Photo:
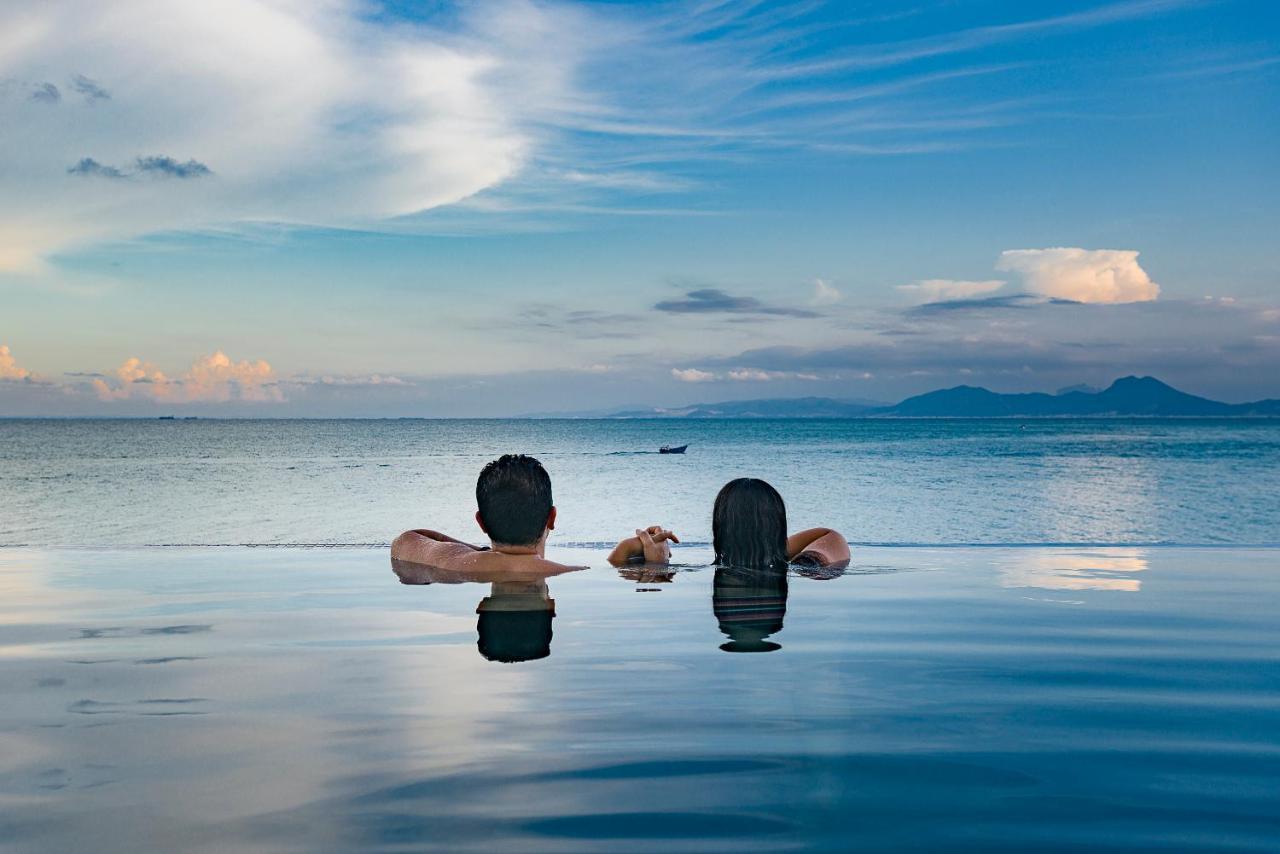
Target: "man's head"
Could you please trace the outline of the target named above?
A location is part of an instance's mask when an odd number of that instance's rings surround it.
[[[507,454],[487,464],[481,471],[476,485],[477,521],[495,544],[515,546],[531,546],[539,542],[546,531],[554,527],[555,516],[549,475],[538,460],[529,456]]]

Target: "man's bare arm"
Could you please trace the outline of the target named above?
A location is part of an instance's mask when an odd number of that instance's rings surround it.
[[[434,581],[436,572],[460,569],[466,557],[477,554],[481,549],[439,532],[427,529],[416,529],[402,533],[392,542],[391,553],[393,568],[402,582],[408,584],[425,584]]]
[[[405,532],[393,541],[391,553],[393,570],[403,584],[479,582],[544,578],[583,568],[562,565],[533,554],[507,554],[471,545],[435,531],[420,529]]]

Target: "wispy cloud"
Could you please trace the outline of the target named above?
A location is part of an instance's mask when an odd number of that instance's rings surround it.
[[[75,164],[67,169],[68,174],[91,177],[103,177],[113,179],[122,179],[127,176],[116,167],[105,165],[90,157],[83,157]]]
[[[136,168],[139,173],[158,175],[182,179],[189,179],[207,176],[212,174],[212,170],[205,164],[190,158],[185,162],[180,162],[170,157],[161,155],[140,157],[136,161]]]
[[[86,101],[91,102],[109,100],[112,96],[95,81],[81,74],[77,74],[71,80],[71,89],[83,96]]]
[[[940,279],[927,279],[904,285],[898,286],[898,290],[923,303],[930,303],[953,300],[965,300],[991,293],[1000,289],[1006,284],[1004,280],[983,280],[979,281]]]
[[[716,381],[719,377],[714,373],[705,371],[694,368],[672,368],[671,373],[672,377],[679,382],[688,383],[703,383]]]
[[[822,278],[815,278],[813,283],[814,287],[814,294],[812,300],[813,304],[822,306],[833,305],[840,302],[843,298],[843,294],[834,284],[827,280]]]
[[[24,197],[24,205],[0,207],[0,263],[8,269],[32,269],[56,252],[105,240],[251,220],[334,225],[369,223],[457,201],[509,178],[521,168],[530,142],[519,126],[518,92],[530,87],[560,88],[553,75],[572,60],[528,69],[494,51],[495,45],[456,31],[377,24],[363,17],[364,6],[345,2],[302,4],[247,0],[220,7],[216,15],[200,0],[144,1],[86,5],[70,0],[0,6],[0,32],[22,34],[23,49],[0,58],[0,74],[13,79],[39,79],[40,69],[62,70],[78,98],[56,110],[36,109],[30,100],[0,96],[0,154],[7,165],[0,177],[0,198]],[[120,173],[192,179],[216,169],[218,181],[111,183],[66,180],[66,167],[87,157]],[[95,112],[68,132],[65,110],[91,108]],[[169,152],[199,152],[197,161],[169,156]],[[495,16],[510,22],[510,12],[497,8]]]
[[[1050,302],[1059,303],[1072,301],[1054,301],[1026,293],[1011,293],[989,296],[942,298],[920,303],[904,313],[915,318],[934,317],[947,314],[969,313],[973,314],[1014,309],[1024,309]]]
[[[122,179],[139,176],[148,176],[181,179],[191,179],[213,175],[212,171],[207,165],[193,159],[183,162],[178,161],[171,157],[159,155],[137,157],[132,167],[125,169],[101,163],[91,157],[81,158],[74,166],[67,168],[67,173],[73,175]]]
[[[36,86],[30,95],[30,99],[34,101],[50,104],[56,103],[61,100],[61,95],[60,91],[56,85],[50,82],[46,82]]]
[[[767,157],[781,150],[808,149],[833,157],[914,155],[992,143],[987,132],[1017,124],[1019,106],[975,83],[1015,69],[1012,64],[971,61],[965,54],[981,47],[1153,16],[1187,5],[1173,0],[1114,2],[1069,14],[959,30],[907,41],[842,43],[821,37],[832,27],[875,26],[880,16],[858,21],[808,3],[578,4],[513,0],[444,6],[411,26],[347,2],[305,4],[242,0],[211,13],[201,0],[96,4],[51,0],[37,4],[7,4],[0,12],[0,31],[22,34],[23,48],[0,59],[0,70],[8,79],[69,81],[57,110],[53,82],[20,98],[0,97],[1,196],[31,200],[0,211],[0,266],[26,270],[67,249],[150,233],[254,221],[399,230],[431,227],[412,216],[489,192],[490,206],[473,210],[494,222],[528,211],[670,213],[682,205],[632,205],[637,196],[680,193],[702,185],[690,164]],[[217,180],[157,186],[66,180],[71,175],[201,177],[217,171]],[[91,108],[94,116],[68,134],[64,110]],[[956,54],[955,68],[916,69],[919,59]],[[186,160],[138,151],[180,152]]]
[[[819,375],[811,373],[763,370],[756,368],[742,368],[728,371],[727,376],[729,380],[739,382],[766,382],[782,380],[793,380],[816,381],[820,379]]]
[[[742,314],[807,318],[820,316],[817,312],[800,308],[767,304],[754,297],[735,296],[717,288],[704,288],[686,292],[685,298],[660,301],[654,305],[654,309],[659,311],[680,314]]]
[[[285,385],[308,386],[315,385],[345,387],[371,387],[394,386],[407,386],[411,383],[395,375],[379,374],[375,373],[362,375],[338,375],[328,374],[317,376],[305,375],[295,376],[281,382]]]
[[[821,377],[813,373],[790,371],[767,370],[747,367],[731,369],[722,373],[694,368],[672,368],[671,373],[672,377],[681,383],[703,383],[714,382],[751,383],[789,380],[818,381]]]
[[[1195,64],[1185,68],[1177,69],[1150,75],[1150,79],[1161,80],[1186,80],[1202,78],[1211,78],[1256,72],[1274,71],[1280,68],[1280,56],[1269,55],[1258,57],[1240,57],[1226,58],[1220,57]]]

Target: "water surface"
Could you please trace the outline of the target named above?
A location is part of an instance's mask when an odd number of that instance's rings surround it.
[[[628,534],[637,526],[661,522],[694,542],[709,540],[709,509],[717,489],[733,476],[762,476],[782,490],[795,527],[832,526],[860,543],[1280,544],[1280,419],[861,420],[791,421],[310,421],[0,420],[0,544],[63,545],[385,543],[405,528],[427,526],[471,536],[475,478],[482,464],[507,451],[536,454],[552,474],[559,511],[558,543],[598,543]],[[660,456],[658,446],[688,442],[686,456]]]
[[[0,847],[7,851],[653,851],[878,850],[907,845],[934,850],[1275,850],[1280,818],[1280,550],[1231,548],[858,548],[848,573],[823,579],[792,574],[783,590],[734,586],[705,566],[706,549],[679,549],[674,573],[613,571],[595,549],[560,549],[552,556],[592,568],[546,582],[556,612],[545,657],[505,664],[482,656],[476,607],[496,593],[486,584],[399,586],[380,549],[176,549],[0,549]],[[745,615],[768,652],[726,652]]]

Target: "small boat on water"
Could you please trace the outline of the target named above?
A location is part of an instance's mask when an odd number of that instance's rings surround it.
[[[689,445],[687,444],[679,446],[675,446],[663,445],[659,450],[659,454],[684,454]]]

